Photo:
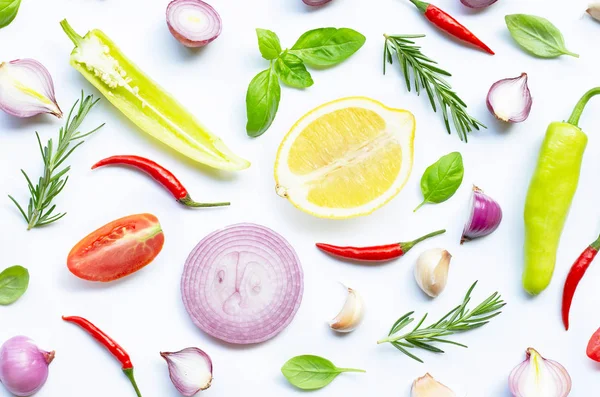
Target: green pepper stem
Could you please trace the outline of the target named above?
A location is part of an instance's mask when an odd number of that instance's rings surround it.
[[[568,121],[568,123],[578,127],[579,120],[584,109],[590,99],[595,96],[600,94],[600,87],[596,87],[591,89],[584,94],[576,105]]]
[[[137,397],[142,397],[142,396],[138,387],[135,380],[133,372],[133,368],[129,368],[127,369],[123,369],[123,371],[127,377],[130,381],[137,395]]]
[[[78,34],[71,26],[66,19],[63,19],[60,23],[61,26],[63,30],[71,40],[75,46],[79,46],[83,40],[83,37]]]
[[[590,244],[590,247],[596,250],[596,251],[600,251],[600,235],[594,242]]]
[[[425,240],[438,235],[445,233],[446,232],[445,228],[437,231],[425,235],[414,240],[409,242],[403,242],[399,243],[404,254],[407,252],[417,244]]]

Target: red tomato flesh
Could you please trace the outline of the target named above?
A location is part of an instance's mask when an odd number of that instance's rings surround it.
[[[592,336],[588,343],[588,345],[586,350],[586,354],[587,354],[589,358],[595,361],[600,362],[600,329],[598,329]]]
[[[68,256],[67,261],[68,269],[77,277],[91,281],[107,282],[119,279],[135,272],[152,262],[162,249],[164,242],[164,236],[159,221],[153,214],[136,214],[115,220],[89,234],[73,247]]]

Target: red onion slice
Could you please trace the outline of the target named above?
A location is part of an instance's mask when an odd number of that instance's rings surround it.
[[[479,9],[487,7],[498,1],[496,0],[461,0],[461,3],[466,6],[470,8]]]
[[[186,262],[181,283],[182,296],[185,307],[193,322],[203,331],[216,338],[233,344],[250,344],[263,342],[274,337],[290,324],[300,305],[303,292],[303,273],[300,262],[293,248],[282,236],[263,226],[245,223],[233,225],[209,234],[192,250]]]
[[[200,0],[173,0],[168,6],[166,11],[167,23],[170,31],[174,37],[184,45],[188,47],[203,47],[217,38],[220,34],[222,30],[222,22],[219,14],[212,6]]]
[[[306,5],[313,6],[319,6],[323,5],[332,1],[333,0],[303,0],[303,1]]]
[[[482,190],[474,185],[469,206],[469,217],[464,227],[461,239],[461,244],[470,240],[488,235],[495,231],[498,227],[502,219],[502,210],[497,202],[485,194]]]

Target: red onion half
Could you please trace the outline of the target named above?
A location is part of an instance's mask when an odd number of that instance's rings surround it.
[[[499,225],[502,219],[502,210],[497,202],[485,194],[477,187],[474,185],[470,202],[470,212],[469,217],[464,227],[461,239],[461,244],[470,240],[488,235],[495,231]]]
[[[470,8],[479,9],[487,7],[498,1],[496,0],[461,0],[461,3],[466,6]]]
[[[190,47],[203,47],[217,38],[220,34],[222,30],[222,22],[219,14],[212,6],[200,0],[173,0],[168,6],[166,12],[167,24],[172,35],[185,46]]]
[[[306,5],[313,6],[319,6],[323,5],[332,1],[333,0],[303,0],[303,1]]]
[[[303,292],[303,272],[298,258],[293,248],[282,236],[263,226],[245,223],[233,225],[209,234],[192,250],[186,262],[181,283],[183,301],[187,311],[195,324],[205,332],[214,337],[230,343],[239,344],[248,344],[259,343],[272,338],[282,331],[292,320],[300,305]]]

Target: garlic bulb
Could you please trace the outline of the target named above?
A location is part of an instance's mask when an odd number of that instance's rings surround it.
[[[600,21],[600,2],[593,2],[595,3],[591,3],[586,11],[591,17],[598,21]]]
[[[441,383],[437,381],[427,372],[424,376],[417,379],[413,382],[411,392],[411,397],[456,397],[456,394],[450,389]]]
[[[556,361],[545,359],[534,348],[528,348],[526,352],[526,360],[513,369],[509,377],[509,385],[512,395],[516,397],[565,397],[569,395],[572,384],[571,379],[566,369]]]
[[[55,97],[53,81],[47,69],[38,61],[31,59],[19,59],[9,62],[4,62],[0,63],[0,109],[11,115],[18,117],[30,117],[42,113],[49,113],[62,118],[62,113],[56,101]]]
[[[448,251],[440,248],[425,250],[418,258],[414,271],[416,281],[420,288],[428,295],[435,298],[444,290],[447,283],[448,274],[450,261],[452,256]]]
[[[502,79],[493,84],[490,89],[487,96],[487,106],[489,110],[495,117],[504,122],[515,123],[521,122],[527,119],[530,113],[532,105],[532,97],[527,82],[528,78],[526,73],[522,73],[519,77]]]
[[[348,292],[346,300],[339,314],[332,320],[329,323],[330,328],[336,332],[347,333],[356,329],[361,322],[363,318],[364,304],[361,296],[356,291],[351,288],[346,287]]]
[[[187,397],[193,396],[202,390],[205,390],[211,386],[213,375],[212,376],[213,368],[211,358],[205,352],[198,348],[190,347],[177,352],[161,352],[160,354],[166,361],[168,365],[169,374],[173,384],[180,394]]]

